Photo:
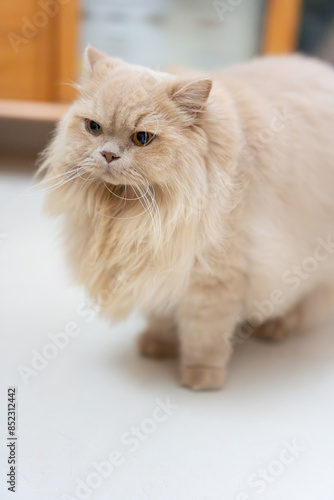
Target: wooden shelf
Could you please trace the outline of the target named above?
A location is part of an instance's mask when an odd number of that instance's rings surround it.
[[[30,120],[44,122],[54,122],[60,119],[65,114],[69,107],[69,104],[59,103],[53,103],[32,101],[6,100],[2,99],[0,102],[0,119],[4,118],[9,119]]]

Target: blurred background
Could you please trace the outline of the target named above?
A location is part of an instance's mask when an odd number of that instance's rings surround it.
[[[88,42],[100,49],[131,62],[164,69],[177,66],[190,67],[207,71],[249,59],[260,54],[275,54],[299,51],[317,56],[334,64],[334,2],[329,0],[148,0],[141,2],[134,0],[6,0],[2,0],[0,6],[0,116],[2,132],[0,136],[0,148],[2,154],[23,151],[25,155],[35,156],[38,149],[43,147],[54,122],[65,112],[66,106],[75,96],[74,90],[69,84],[78,79],[82,70],[82,53]],[[20,143],[11,140],[16,129],[21,139]],[[27,123],[32,127],[33,134],[25,131]]]
[[[7,386],[18,387],[18,489],[15,500],[63,500],[83,498],[98,500],[171,500],[261,499],[266,500],[332,500],[334,488],[333,463],[333,387],[334,369],[333,326],[290,339],[286,343],[270,345],[250,340],[235,353],[227,386],[221,393],[195,394],[178,386],[176,361],[151,362],[137,356],[134,339],[143,325],[134,317],[116,326],[91,313],[84,315],[86,303],[83,291],[71,281],[59,235],[59,220],[47,218],[42,209],[43,191],[34,188],[37,155],[45,146],[58,118],[64,113],[76,94],[70,84],[78,79],[83,69],[82,54],[87,43],[128,61],[164,69],[177,66],[214,70],[264,54],[280,54],[300,51],[334,63],[334,0],[0,0],[0,322],[1,342],[0,375],[3,413]],[[170,400],[178,409],[132,454],[122,447],[119,436],[146,421],[157,405],[156,400]],[[111,450],[120,448],[127,461],[91,495],[75,495],[75,485],[96,470],[93,465],[105,461]],[[77,324],[81,333],[43,366],[32,372],[33,360],[51,343],[50,335],[63,332],[69,322]],[[303,450],[292,465],[277,474],[277,460],[287,443],[296,443]],[[259,470],[271,466],[276,464],[264,493],[258,496],[247,482]],[[0,500],[12,498],[4,479],[8,468],[5,445],[0,447]],[[27,367],[27,380],[21,377],[17,367]],[[5,413],[1,419],[0,434],[5,431]]]
[[[63,114],[67,104],[75,97],[74,89],[68,84],[78,79],[82,70],[82,53],[88,42],[100,49],[131,62],[164,69],[177,66],[190,67],[207,71],[222,68],[227,65],[247,60],[260,54],[275,54],[299,51],[317,56],[334,64],[334,2],[329,0],[148,0],[141,2],[134,0],[9,0],[2,0],[0,6],[0,116],[2,131],[0,145],[3,153],[21,150],[21,144],[12,144],[13,126],[17,126],[22,138],[22,151],[33,154],[44,144],[50,128],[56,119]],[[21,133],[22,124],[16,121],[33,122],[34,131],[40,121],[44,125],[42,131],[31,138]],[[7,122],[4,128],[3,119]]]

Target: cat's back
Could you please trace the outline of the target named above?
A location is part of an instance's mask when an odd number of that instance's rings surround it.
[[[332,138],[332,132],[334,125],[334,68],[328,64],[313,58],[296,54],[288,56],[279,56],[261,57],[245,63],[228,68],[214,75],[213,79],[218,93],[220,87],[229,93],[240,124],[249,142],[253,141],[254,136],[269,128],[274,134],[275,140],[261,142],[261,151],[276,155],[279,153],[296,159],[295,164],[309,163],[314,155],[322,151],[326,152],[323,159],[325,164],[333,166],[334,145]],[[279,114],[280,119],[273,123]]]
[[[260,301],[269,297],[278,284],[283,287],[282,277],[298,262],[302,262],[305,256],[312,256],[318,244],[319,237],[325,240],[332,234],[334,215],[334,71],[331,66],[315,59],[297,55],[276,57],[264,57],[224,70],[217,75],[217,86],[221,85],[228,90],[232,97],[246,145],[241,163],[247,173],[248,187],[244,222],[242,227],[247,241],[247,256],[250,272],[249,297]],[[328,276],[333,276],[334,262],[330,258],[319,271],[300,285],[301,294],[316,280],[326,280]]]
[[[240,86],[246,88],[250,91],[265,96],[277,98],[282,92],[295,92],[301,95],[306,92],[313,92],[317,91],[330,92],[334,92],[334,68],[328,64],[316,59],[298,54],[293,55],[277,56],[270,56],[257,58],[251,61],[228,68],[214,75],[215,80],[222,83],[232,91]]]

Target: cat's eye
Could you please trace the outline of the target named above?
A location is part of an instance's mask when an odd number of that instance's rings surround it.
[[[92,120],[86,119],[85,122],[86,130],[93,135],[97,136],[101,134],[102,133],[102,129],[100,125],[96,122]]]
[[[135,145],[139,146],[140,147],[148,145],[153,139],[155,137],[153,133],[142,131],[140,131],[133,134],[132,139]]]

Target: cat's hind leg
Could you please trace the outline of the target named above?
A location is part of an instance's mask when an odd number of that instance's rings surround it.
[[[296,306],[283,316],[271,319],[265,322],[254,329],[254,335],[265,339],[277,341],[285,339],[294,333],[300,332],[313,327],[320,323],[325,321],[334,311],[334,288],[326,286],[321,286],[301,300]]]
[[[149,323],[147,329],[142,332],[137,339],[137,344],[139,352],[142,356],[158,359],[177,357],[179,350],[179,344],[177,332],[177,326],[174,319],[172,317],[152,316],[149,319]]]

